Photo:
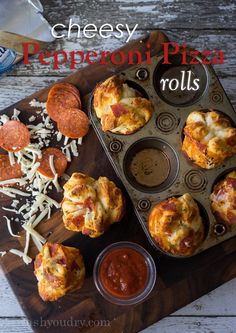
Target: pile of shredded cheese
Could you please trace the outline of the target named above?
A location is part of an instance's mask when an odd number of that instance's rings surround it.
[[[79,156],[78,145],[82,145],[82,137],[76,140],[72,140],[62,135],[59,131],[55,130],[53,124],[48,116],[46,112],[46,103],[41,103],[34,99],[29,103],[31,107],[39,108],[36,114],[29,117],[27,126],[30,132],[30,136],[32,141],[26,148],[18,152],[8,152],[10,164],[19,163],[23,174],[23,178],[0,181],[0,192],[12,198],[13,199],[10,207],[2,207],[3,211],[14,213],[17,217],[9,219],[6,215],[4,215],[9,233],[13,237],[21,237],[12,231],[12,223],[20,223],[26,233],[24,250],[12,249],[9,252],[22,258],[27,265],[33,261],[28,255],[30,240],[32,239],[39,252],[42,248],[42,244],[46,243],[46,239],[35,230],[39,223],[46,218],[50,219],[53,207],[60,208],[60,204],[47,194],[54,186],[59,193],[62,190],[58,182],[58,177],[54,165],[53,156],[49,156],[49,162],[54,178],[50,179],[40,174],[37,170],[40,164],[38,161],[42,154],[42,149],[50,146],[51,141],[56,139],[58,143],[60,142],[62,152],[64,152],[69,163],[73,157]],[[19,120],[20,111],[15,108],[11,120]],[[6,114],[0,117],[0,124],[2,125],[10,119]],[[24,186],[24,189],[13,188],[16,183],[19,186]],[[0,256],[3,256],[8,252],[4,251],[0,251]],[[63,175],[66,180],[70,176]],[[24,204],[21,203],[24,198]]]

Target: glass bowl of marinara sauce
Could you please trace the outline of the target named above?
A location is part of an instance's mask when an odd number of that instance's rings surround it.
[[[156,281],[156,267],[153,259],[149,253],[142,247],[135,243],[129,242],[119,242],[111,245],[104,249],[98,256],[94,266],[93,276],[96,287],[102,296],[107,300],[115,304],[122,305],[129,305],[136,304],[142,301],[151,293]]]

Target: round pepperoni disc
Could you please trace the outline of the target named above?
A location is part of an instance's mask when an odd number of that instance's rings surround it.
[[[16,152],[21,150],[28,146],[30,142],[30,133],[28,129],[24,124],[19,121],[14,120],[10,120],[5,123],[1,128],[0,133],[0,146],[5,150],[9,152]]]
[[[61,95],[59,94],[65,95],[63,94],[73,95],[76,100],[76,106],[78,103],[78,107],[82,108],[81,107],[81,101],[79,91],[77,94],[76,90],[73,90],[73,88],[68,87],[64,84],[65,85],[59,84],[61,85],[57,84],[58,85],[53,86],[49,92],[48,97],[48,99],[55,95]],[[76,89],[75,86],[74,88]]]
[[[66,110],[58,121],[57,126],[58,124],[58,129],[63,135],[74,139],[79,138],[84,136],[88,133],[89,127],[89,120],[86,114],[82,111],[78,109],[72,108]]]
[[[58,120],[61,116],[61,114],[65,112],[65,109],[70,108],[81,108],[81,102],[79,92],[77,93],[77,89],[73,86],[69,84],[64,83],[60,83],[55,85],[54,85],[49,92],[47,101],[46,106],[47,112],[51,119],[55,121],[59,121]]]
[[[50,89],[49,94],[49,96],[52,92],[53,93],[58,90],[65,90],[71,92],[77,97],[79,101],[81,101],[80,98],[80,93],[78,89],[73,85],[69,83],[65,82],[61,82],[59,83],[54,84],[52,88]]]
[[[3,136],[3,126],[0,126],[0,148],[2,146],[4,134]]]
[[[2,181],[17,178],[21,178],[22,176],[22,172],[19,164],[17,163],[16,163],[12,165],[10,163],[8,155],[2,155],[1,153],[0,158],[0,181]]]
[[[53,156],[53,163],[56,173],[60,176],[64,173],[67,167],[67,159],[65,155],[59,149],[55,148],[47,148],[42,151],[42,157],[37,161],[40,162],[40,166],[38,168],[38,172],[39,172],[43,175],[49,178],[54,178],[54,175],[52,170],[50,166],[49,159],[50,156]]]

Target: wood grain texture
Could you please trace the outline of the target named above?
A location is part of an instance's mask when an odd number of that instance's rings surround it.
[[[9,106],[13,103],[15,103],[29,95],[34,93],[40,89],[46,88],[47,86],[52,84],[57,81],[63,77],[20,77],[13,77],[8,76],[0,80],[3,85],[0,89],[1,93],[0,104],[0,109],[3,109]],[[235,92],[236,88],[236,82],[235,77],[227,77],[225,78],[221,78],[220,81],[224,88],[227,94],[231,101],[232,105],[236,108],[236,96]],[[24,89],[21,89],[23,85]],[[11,88],[14,86],[14,89]]]
[[[227,317],[204,317],[206,318],[198,317],[170,317],[162,320],[157,324],[151,326],[146,330],[140,331],[140,333],[181,333],[185,332],[192,333],[235,333],[236,319],[232,317],[230,321]],[[21,318],[7,318],[1,320],[0,333],[17,333],[21,332],[28,333],[33,333],[28,323],[27,319]],[[54,332],[56,333],[56,327]]]
[[[202,317],[211,316],[219,316],[236,317],[236,279],[233,279],[216,289],[212,291],[198,299],[186,306],[178,310],[169,316],[182,316],[180,317],[189,316],[193,317],[196,316],[204,316]],[[1,302],[0,313],[0,318],[19,317],[24,317],[24,314],[13,292],[10,287],[8,282],[4,274],[0,268],[0,298]]]
[[[91,276],[93,264],[97,255],[104,247],[112,242],[125,239],[135,241],[147,248],[157,260],[157,255],[148,243],[128,203],[127,214],[123,222],[113,226],[108,233],[98,239],[92,240],[81,235],[69,235],[63,232],[63,227],[58,216],[54,216],[47,224],[46,231],[43,224],[42,233],[45,238],[49,230],[54,229],[54,233],[49,238],[73,246],[79,246],[84,255],[88,278],[83,289],[80,293],[74,293],[53,304],[43,303],[37,294],[35,279],[32,272],[32,266],[23,266],[21,261],[17,257],[11,256],[10,262],[6,256],[2,258],[2,264],[8,278],[19,300],[31,321],[41,318],[49,320],[67,319],[71,317],[88,321],[102,319],[109,320],[110,324],[109,328],[105,327],[96,327],[96,332],[135,332],[144,328],[208,291],[231,278],[236,274],[232,261],[234,257],[234,243],[233,239],[191,259],[191,262],[187,260],[179,261],[164,257],[158,259],[158,270],[159,276],[157,285],[150,298],[142,304],[132,307],[124,308],[109,304],[96,292]],[[83,142],[81,154],[82,158],[75,161],[69,171],[78,170],[83,171],[95,177],[99,176],[102,170],[111,179],[115,180],[119,185],[119,181],[110,166],[98,140],[92,130]],[[110,65],[104,67],[97,65],[85,68],[66,79],[77,84],[82,94],[86,94],[92,90],[95,83],[121,69]],[[209,262],[222,266],[216,273],[208,272],[207,281],[199,282],[208,269]],[[31,113],[28,103],[31,97],[22,101],[14,106]],[[43,90],[32,96],[40,100],[46,100],[47,90]],[[155,50],[158,44],[156,38],[160,38],[160,34],[152,34],[150,40]],[[6,244],[2,237],[0,246],[15,247],[15,241],[10,239]],[[143,44],[134,42],[131,47],[135,49],[143,49]],[[86,154],[88,146],[93,150],[94,154]],[[33,327],[36,331],[43,332],[43,327]],[[89,327],[88,332],[94,332],[94,328]],[[152,312],[147,313],[147,308],[153,308]],[[73,328],[68,328],[68,332],[73,332]],[[63,327],[58,327],[57,332],[61,331]],[[12,107],[3,111],[8,113]],[[178,292],[178,298],[174,297]],[[86,80],[81,79],[86,76]],[[175,276],[171,273],[175,271]],[[191,285],[191,289],[187,288]]]
[[[189,332],[198,333],[207,333],[211,332],[218,333],[235,333],[234,329],[236,325],[236,319],[232,318],[230,321],[225,317],[210,318],[192,317],[194,318],[188,317],[184,318],[178,317],[180,318],[166,318],[162,320],[157,324],[152,326],[147,330],[141,331],[141,333],[177,333]],[[0,329],[0,333],[17,333],[21,332],[28,333],[32,333],[27,320],[18,318],[12,319],[3,319]]]
[[[131,0],[115,1],[90,1],[65,0],[51,1],[41,0],[44,4],[45,12],[50,22],[58,23],[60,21],[64,24],[70,14],[81,17],[82,25],[91,22],[97,22],[104,23],[106,18],[109,23],[128,23],[132,25],[139,23],[140,35],[144,31],[158,27],[167,29],[168,36],[170,27],[175,27],[176,41],[186,41],[197,48],[217,49],[222,47],[226,51],[229,62],[216,69],[223,85],[235,105],[235,32],[235,10],[234,1],[215,1],[210,0],[202,1],[167,0],[159,1],[154,0],[150,1]],[[177,318],[168,317],[147,329],[145,333],[155,332],[166,333],[178,333],[189,332],[200,333],[204,332],[225,333],[234,333],[236,325],[235,321],[236,307],[234,292],[236,288],[236,280],[234,280],[177,312],[181,317]],[[35,61],[32,66],[28,66],[26,71],[23,65],[18,66],[14,72],[0,81],[0,110],[37,90],[70,73],[68,67],[56,72],[38,67]],[[5,279],[0,278],[0,316],[23,316],[20,308]],[[24,318],[13,318],[0,319],[0,332],[23,332],[27,333],[32,332]],[[87,44],[85,40],[74,40],[65,42],[70,50],[80,48],[87,49],[88,47],[101,49],[104,45],[100,39]],[[111,50],[117,48],[124,42],[112,39],[108,46]],[[233,316],[224,318],[196,317],[198,313],[202,316],[211,315],[216,316],[220,315]],[[62,47],[63,43],[58,43],[57,48]],[[182,317],[186,315],[192,315],[195,317]],[[91,7],[98,7],[96,11]]]
[[[147,30],[152,29],[175,28],[179,28],[181,23],[181,28],[197,29],[212,28],[235,28],[235,13],[236,9],[234,0],[203,1],[199,0],[192,1],[190,0],[180,0],[176,1],[170,0],[157,1],[151,0],[138,0],[134,1],[126,0],[104,0],[100,1],[92,0],[89,1],[85,0],[76,1],[72,0],[53,0],[49,2],[46,0],[42,0],[46,12],[46,16],[52,25],[61,22],[66,24],[71,16],[79,24],[83,26],[89,23],[93,23],[99,26],[105,23],[110,23],[114,24],[121,23],[133,26],[138,22],[142,28]],[[52,11],[54,15],[51,15]]]
[[[234,332],[235,322],[236,296],[236,279],[234,279],[213,291],[174,313],[170,316],[164,319],[144,330],[142,333],[152,333],[157,332],[175,333],[192,332],[196,333],[208,332],[215,332],[216,327],[221,329],[220,333],[230,333]],[[28,321],[25,317],[13,293],[9,288],[9,285],[4,275],[0,272],[0,296],[1,304],[5,305],[0,307],[0,333],[4,333],[8,332],[13,333],[19,332],[32,333],[32,330],[29,325]]]
[[[234,55],[236,51],[236,31],[232,30],[223,31],[221,30],[215,30],[193,31],[185,30],[171,29],[165,32],[171,41],[176,41],[179,43],[185,43],[198,50],[223,50],[225,53],[225,62],[226,63],[214,66],[215,69],[220,77],[225,77],[235,75],[236,71],[236,63]],[[76,40],[76,36],[74,32],[71,39],[65,38],[62,40],[57,40],[48,46],[48,51],[57,50],[63,50],[67,52],[70,52],[74,50],[79,50],[83,51],[94,50],[98,52],[102,50],[107,50],[111,51],[121,47],[125,42],[125,37],[121,40],[116,39],[114,36],[108,39],[103,39],[97,35],[92,39],[88,39],[84,38]],[[69,63],[63,65],[57,70],[52,69],[52,65],[42,65],[36,57],[30,59],[31,64],[26,65],[22,63],[16,66],[14,70],[10,72],[9,76],[32,76],[32,75],[40,77],[45,76],[68,76],[72,71],[69,67]],[[138,38],[148,33],[146,30],[140,30],[135,33],[134,38]],[[84,62],[78,69],[86,65]]]

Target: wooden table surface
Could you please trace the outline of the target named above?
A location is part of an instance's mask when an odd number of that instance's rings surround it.
[[[180,43],[185,42],[199,50],[217,50],[222,49],[226,55],[225,64],[214,67],[232,103],[236,109],[236,60],[235,56],[236,38],[236,7],[235,0],[158,0],[54,0],[50,1],[40,0],[44,6],[44,14],[51,24],[60,23],[67,23],[70,17],[82,26],[88,23],[94,23],[99,26],[104,23],[110,23],[114,25],[121,23],[133,26],[138,22],[138,30],[134,37],[138,37],[151,30],[158,29],[165,31],[169,38]],[[142,332],[178,333],[187,332],[201,333],[205,332],[218,333],[231,333],[236,332],[236,278],[221,287],[180,310]],[[0,79],[0,110],[9,105],[69,74],[70,70],[64,66],[56,72],[47,66],[41,66],[36,58],[31,65],[20,64],[10,73]],[[0,333],[11,333],[15,332],[26,333],[32,332],[27,321],[2,273],[0,273]],[[103,40],[99,37],[89,40],[85,38],[76,40],[75,32],[72,39],[54,42],[50,49],[79,50],[111,50],[121,46],[125,42],[114,38]]]

